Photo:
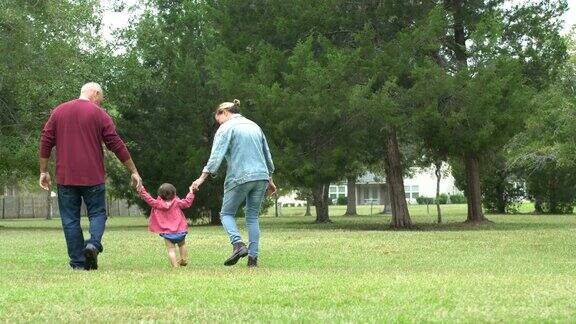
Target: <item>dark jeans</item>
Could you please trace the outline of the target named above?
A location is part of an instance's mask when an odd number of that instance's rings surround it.
[[[70,266],[74,268],[80,268],[84,267],[85,257],[83,252],[86,244],[91,243],[102,253],[103,247],[101,243],[105,228],[107,218],[105,200],[105,184],[91,186],[72,186],[58,185],[58,199],[60,214],[70,260]],[[80,223],[81,207],[83,199],[88,211],[90,239],[85,241]]]

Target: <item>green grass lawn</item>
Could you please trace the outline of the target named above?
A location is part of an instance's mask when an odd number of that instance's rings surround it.
[[[245,258],[233,268],[221,265],[231,250],[221,227],[199,226],[191,228],[188,241],[191,249],[189,267],[173,270],[169,268],[161,238],[147,232],[145,218],[111,218],[104,238],[105,250],[100,257],[100,270],[90,272],[69,270],[63,234],[58,220],[26,220],[0,221],[0,322],[113,321],[225,322],[238,321],[281,322],[423,322],[573,322],[576,318],[576,216],[490,215],[493,224],[475,226],[462,224],[466,209],[464,205],[444,206],[446,225],[436,225],[433,205],[428,216],[425,206],[411,206],[411,213],[418,226],[416,230],[394,231],[388,229],[389,216],[378,215],[342,218],[344,208],[335,206],[331,208],[332,224],[312,225],[312,217],[303,217],[303,208],[284,208],[282,217],[262,217],[260,269],[247,270]],[[369,207],[361,207],[360,213],[370,214]]]

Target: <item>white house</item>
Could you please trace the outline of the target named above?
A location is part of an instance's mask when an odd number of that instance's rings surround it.
[[[406,199],[411,203],[415,203],[417,198],[421,196],[424,197],[435,197],[436,193],[437,179],[433,168],[428,168],[424,169],[418,169],[414,170],[412,177],[406,178],[404,180]],[[442,175],[440,183],[440,194],[445,194],[451,195],[463,193],[455,185],[455,180],[448,169],[446,173]]]
[[[372,173],[366,173],[357,179],[356,184],[356,201],[358,205],[365,205],[371,204],[387,205],[389,202],[388,189],[384,176],[379,176]],[[421,196],[428,197],[436,197],[436,176],[433,168],[429,168],[423,169],[419,168],[411,170],[412,175],[404,179],[405,190],[406,198],[409,203],[416,203],[416,198]],[[456,188],[454,179],[451,174],[448,168],[443,174],[440,183],[440,193],[452,195],[461,193],[460,189]],[[346,182],[342,182],[330,185],[329,193],[329,197],[335,203],[339,197],[348,197],[348,192]]]
[[[368,172],[358,178],[355,185],[356,193],[356,201],[357,205],[389,205],[388,187],[383,176]],[[436,197],[436,177],[433,166],[432,168],[416,168],[412,170],[411,176],[404,178],[405,196],[408,203],[416,203],[417,197]],[[451,173],[448,165],[445,170],[443,167],[442,177],[440,183],[440,194],[454,195],[463,193],[455,186],[455,181]],[[348,197],[347,183],[343,181],[329,185],[329,198],[336,204],[339,197]],[[306,206],[306,201],[297,199],[295,191],[279,198],[278,201],[282,206]]]
[[[297,195],[296,192],[292,192],[288,194],[278,198],[278,203],[282,205],[283,206],[305,206],[307,202],[305,200],[301,200],[297,199]]]

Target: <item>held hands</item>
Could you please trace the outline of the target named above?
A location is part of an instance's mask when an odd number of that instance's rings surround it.
[[[190,190],[193,192],[198,191],[201,184],[202,185],[204,181],[204,180],[200,178],[199,178],[193,182],[190,187]]]
[[[47,172],[43,172],[40,174],[39,181],[39,186],[44,190],[50,190],[51,184],[51,178],[49,173]]]
[[[136,190],[139,191],[142,189],[142,179],[138,173],[132,173],[131,176],[131,185],[134,186],[135,186]]]

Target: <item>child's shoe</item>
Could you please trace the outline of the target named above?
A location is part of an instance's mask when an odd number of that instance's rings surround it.
[[[182,260],[178,260],[180,261],[178,262],[180,266],[187,266],[187,260],[185,259],[180,259]]]

